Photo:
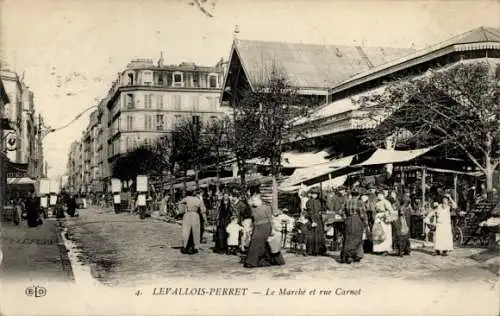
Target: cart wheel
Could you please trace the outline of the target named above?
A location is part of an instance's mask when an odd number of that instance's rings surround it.
[[[461,228],[457,227],[456,226],[453,230],[453,237],[454,245],[458,247],[461,247],[463,244],[463,233]]]

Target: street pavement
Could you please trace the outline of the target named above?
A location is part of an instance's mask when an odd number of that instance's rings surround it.
[[[228,315],[271,314],[302,315],[498,315],[499,297],[499,284],[497,275],[491,266],[471,258],[480,258],[491,263],[491,258],[480,250],[459,248],[447,257],[433,257],[427,249],[413,251],[412,256],[403,258],[366,255],[360,264],[344,265],[337,262],[339,253],[333,252],[324,257],[299,257],[285,251],[286,266],[251,269],[242,268],[237,256],[218,255],[211,252],[212,243],[202,244],[201,252],[192,256],[180,254],[181,226],[152,218],[140,220],[137,215],[117,214],[107,209],[88,208],[80,211],[80,217],[63,219],[59,222],[66,228],[64,243],[67,247],[75,282],[60,284],[39,282],[48,292],[43,298],[35,298],[24,295],[27,284],[0,284],[1,313],[9,314],[114,315],[151,315],[180,314]],[[65,271],[60,254],[54,245],[58,244],[56,220],[48,220],[40,228],[7,227],[2,238],[5,255],[2,269],[10,275],[21,275],[38,271],[32,278],[37,281],[48,275],[61,278]],[[222,288],[227,287],[248,288],[247,296],[154,295],[155,291],[165,292],[166,288]],[[267,295],[268,291],[279,292],[281,288],[301,289],[303,293],[315,290],[315,295]],[[345,289],[352,290],[355,295],[337,295]],[[44,240],[38,245],[32,244],[30,240]]]
[[[239,257],[211,253],[211,234],[206,234],[208,243],[202,244],[200,252],[196,255],[190,256],[181,254],[179,249],[182,243],[180,225],[168,223],[152,218],[141,220],[136,216],[129,214],[116,214],[110,210],[90,208],[80,211],[80,217],[66,219],[64,224],[68,229],[68,236],[79,248],[79,259],[92,267],[92,274],[104,284],[113,285],[134,284],[162,277],[168,278],[227,279],[237,278],[250,280],[263,279],[286,280],[304,277],[313,279],[364,278],[407,280],[441,279],[450,282],[472,281],[493,284],[497,279],[495,268],[483,265],[471,258],[482,251],[477,249],[457,249],[447,257],[436,257],[431,255],[431,249],[416,249],[411,256],[402,258],[390,256],[386,257],[367,254],[360,264],[344,265],[339,263],[339,252],[333,252],[323,257],[307,257],[297,256],[285,250],[286,265],[261,269],[245,269],[239,262]]]
[[[3,255],[3,259],[0,265],[0,279],[7,281],[13,280],[38,281],[47,280],[64,282],[73,280],[72,270],[66,250],[59,235],[58,222],[54,219],[46,219],[42,225],[32,228],[28,227],[26,221],[22,221],[19,227],[10,222],[2,223],[0,238]]]

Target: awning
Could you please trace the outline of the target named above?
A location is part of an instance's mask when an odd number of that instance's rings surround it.
[[[382,94],[385,90],[387,86],[383,86],[374,89],[363,92],[352,97],[347,97],[335,101],[317,109],[310,115],[308,117],[299,119],[294,122],[294,125],[301,125],[301,124],[313,122],[317,120],[331,117],[355,110],[360,109],[360,104],[356,103],[363,97],[367,97]]]
[[[18,185],[31,184],[35,184],[35,180],[32,179],[27,177],[22,177],[24,178],[8,178],[7,180],[7,184],[9,185],[13,185],[20,184]]]
[[[305,168],[309,167],[313,165],[317,165],[329,162],[329,159],[325,158],[330,154],[325,150],[323,150],[315,153],[311,152],[300,152],[294,151],[286,152],[282,153],[282,168]],[[246,163],[268,166],[269,162],[267,159],[256,158],[249,160]]]
[[[426,153],[436,146],[421,149],[404,151],[397,150],[377,149],[368,159],[363,162],[356,165],[357,166],[364,166],[386,164],[390,164],[395,163],[406,162],[414,159]]]
[[[354,156],[350,156],[342,158],[306,168],[297,169],[288,179],[280,185],[284,188],[294,186],[304,182],[307,182],[335,173],[341,169],[343,169],[350,165]]]

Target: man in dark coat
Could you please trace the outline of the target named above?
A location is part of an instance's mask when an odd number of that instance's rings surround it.
[[[71,217],[75,216],[76,212],[77,205],[75,196],[72,194],[70,194],[66,200],[67,210],[68,215],[73,216]]]
[[[40,199],[36,197],[34,193],[32,191],[27,199],[26,198],[25,206],[27,214],[27,222],[29,227],[35,227],[41,224],[40,211]]]

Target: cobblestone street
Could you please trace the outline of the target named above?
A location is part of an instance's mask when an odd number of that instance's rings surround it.
[[[109,210],[91,209],[80,210],[80,217],[66,219],[65,223],[70,239],[76,243],[81,252],[80,260],[91,266],[94,277],[106,284],[113,285],[147,283],[156,278],[232,279],[236,277],[240,279],[312,279],[321,278],[325,280],[331,279],[360,278],[392,278],[400,280],[410,280],[441,279],[447,282],[472,281],[494,283],[496,279],[495,272],[469,257],[482,251],[475,249],[458,249],[448,257],[435,257],[430,254],[430,250],[414,250],[410,258],[384,257],[367,254],[359,265],[343,265],[337,262],[339,252],[334,252],[325,257],[298,257],[291,253],[285,252],[286,266],[260,269],[245,269],[239,262],[239,258],[235,256],[218,255],[211,252],[212,243],[203,244],[199,254],[192,256],[182,255],[179,250],[181,243],[181,230],[179,225],[165,222],[151,218],[142,221],[136,216],[128,214],[115,214]],[[210,241],[212,236],[208,233],[205,237]]]

